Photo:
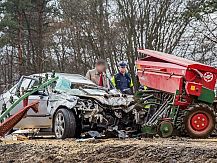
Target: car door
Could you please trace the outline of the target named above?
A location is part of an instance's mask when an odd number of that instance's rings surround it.
[[[31,108],[27,113],[27,115],[13,128],[47,128],[51,126],[51,121],[48,114],[47,109],[48,98],[49,98],[48,92],[41,90],[38,91],[28,97],[28,104],[29,104],[34,101],[37,100],[39,101],[39,109],[38,113],[35,113]],[[16,91],[12,92],[13,99],[14,101],[18,99],[17,92],[21,88],[25,90],[30,89],[35,85],[36,80],[34,80],[30,78],[23,78],[18,85],[20,86],[18,87],[17,87]],[[11,111],[11,115],[13,115],[15,114],[23,108],[24,108],[23,101],[22,101]]]
[[[28,128],[34,127],[35,128],[47,128],[51,127],[52,122],[50,118],[50,116],[47,109],[48,104],[49,96],[47,92],[48,91],[40,91],[42,92],[37,92],[37,94],[30,95],[28,99],[28,102],[29,104],[34,101],[37,100],[39,101],[38,113],[36,113],[32,110],[29,110],[27,114],[28,124]],[[27,125],[23,124],[26,126],[27,126]]]

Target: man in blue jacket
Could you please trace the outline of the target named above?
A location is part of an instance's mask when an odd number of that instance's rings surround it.
[[[132,79],[130,75],[127,71],[127,63],[123,61],[122,61],[120,62],[119,62],[118,66],[119,72],[112,77],[112,83],[114,86],[116,88],[122,92],[122,93],[127,94],[132,94],[133,92],[133,84]]]

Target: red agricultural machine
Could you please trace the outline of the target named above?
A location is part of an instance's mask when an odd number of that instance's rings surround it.
[[[140,92],[140,98],[147,107],[148,109],[148,114],[142,131],[147,134],[158,134],[163,137],[168,137],[174,134],[187,135],[193,138],[207,138],[214,131],[216,122],[215,102],[215,95],[214,91],[217,77],[217,69],[203,64],[168,54],[151,50],[145,49],[143,50],[138,50],[138,52],[146,55],[146,57],[137,61],[136,63],[139,81],[142,86],[147,86],[149,90],[144,90]]]

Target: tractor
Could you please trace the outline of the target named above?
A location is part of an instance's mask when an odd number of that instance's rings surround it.
[[[217,69],[213,67],[183,58],[173,55],[146,49],[141,49],[137,51],[146,57],[136,61],[137,73],[140,85],[145,86],[149,89],[139,91],[137,95],[148,111],[142,130],[144,134],[151,135],[159,134],[162,137],[169,137],[175,135],[184,136],[188,136],[192,138],[207,138],[214,132],[216,121],[216,114],[215,92],[214,92],[217,74]]]

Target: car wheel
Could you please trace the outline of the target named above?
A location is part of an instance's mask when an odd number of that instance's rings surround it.
[[[66,109],[59,109],[55,115],[54,123],[54,127],[55,137],[58,139],[73,138],[75,136],[76,128],[76,120],[74,114],[70,110]]]

